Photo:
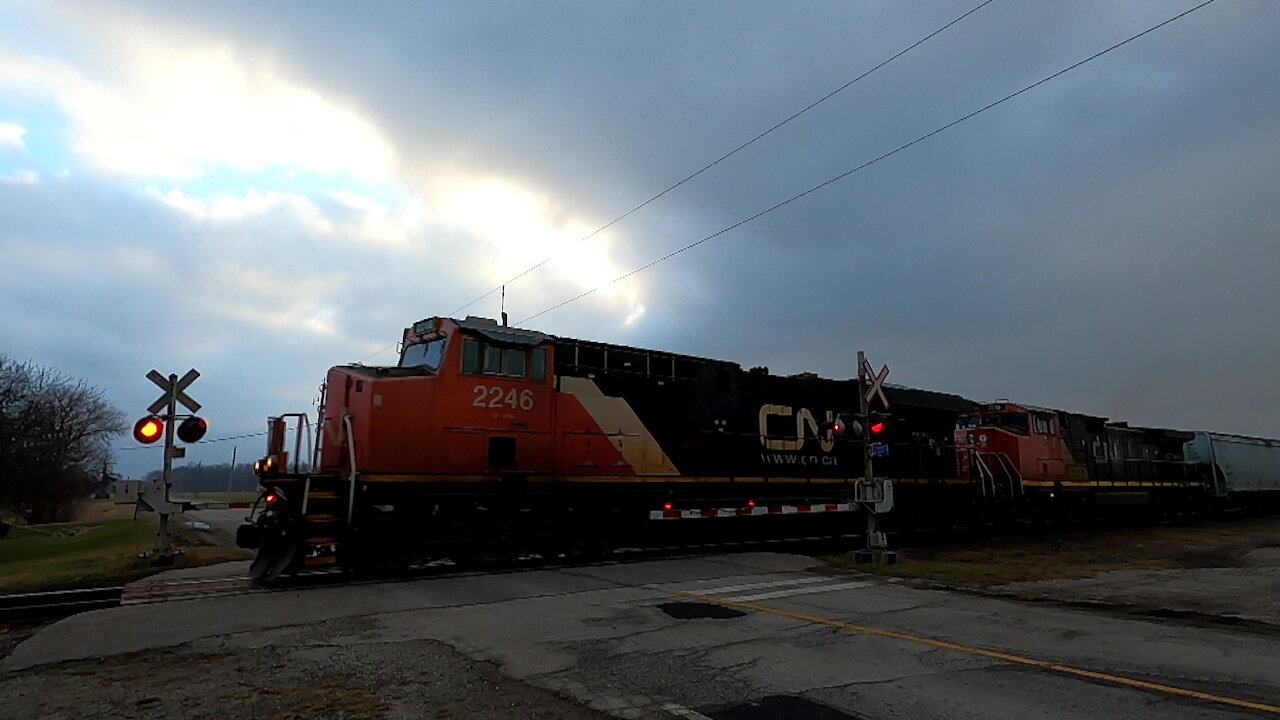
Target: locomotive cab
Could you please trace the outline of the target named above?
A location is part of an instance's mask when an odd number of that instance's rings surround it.
[[[551,349],[544,334],[499,325],[491,320],[470,317],[462,321],[439,318],[426,319],[404,330],[399,365],[392,367],[339,366],[331,369],[327,380],[320,462],[322,472],[355,472],[380,480],[382,474],[450,475],[475,471],[477,457],[487,458],[493,472],[533,473],[550,471]]]
[[[991,486],[996,494],[1004,493],[1017,497],[1023,495],[1028,487],[1054,487],[1071,478],[1074,465],[1063,440],[1063,430],[1058,411],[1015,404],[1004,401],[982,405],[972,412],[963,414],[958,419],[955,434],[957,465],[962,478]]]

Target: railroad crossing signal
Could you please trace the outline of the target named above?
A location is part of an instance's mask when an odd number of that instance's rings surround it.
[[[133,431],[133,436],[139,443],[148,444],[153,443],[161,438],[164,432],[164,426],[163,421],[154,416],[147,416],[136,422]]]
[[[145,493],[139,491],[133,496],[134,502],[141,502],[159,515],[160,527],[156,537],[156,546],[153,564],[172,564],[174,552],[168,531],[168,521],[170,513],[183,511],[187,503],[171,501],[169,495],[172,484],[172,460],[185,457],[185,448],[175,446],[175,437],[187,443],[200,442],[207,429],[207,422],[194,415],[202,406],[184,392],[201,374],[193,368],[180,378],[175,374],[165,376],[153,369],[145,376],[164,393],[148,407],[149,416],[138,421],[134,428],[134,436],[139,442],[149,444],[157,441],[163,434],[164,452],[161,478],[151,482],[153,492]],[[176,427],[178,403],[194,413]],[[128,485],[124,494],[128,495]]]
[[[148,407],[148,412],[155,414],[160,412],[168,407],[171,398],[195,414],[202,406],[185,393],[185,389],[191,385],[201,374],[193,368],[175,382],[153,369],[145,376],[162,390],[164,394]]]
[[[870,404],[875,397],[879,397],[885,410],[889,409],[889,403],[884,393],[882,388],[884,380],[888,377],[890,371],[887,365],[883,366],[879,373],[875,373],[869,361],[864,358],[862,360],[862,369],[869,384],[864,396],[866,402]]]

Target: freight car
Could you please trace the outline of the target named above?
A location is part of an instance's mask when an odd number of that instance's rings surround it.
[[[308,566],[396,563],[445,557],[460,561],[483,554],[592,552],[681,519],[720,532],[746,524],[799,522],[853,529],[854,487],[862,475],[862,439],[837,435],[835,419],[858,409],[859,382],[823,379],[810,374],[781,376],[723,361],[554,336],[471,317],[426,319],[404,330],[399,364],[395,367],[337,366],[328,371],[311,464],[300,462],[307,418],[296,416],[290,453],[288,416],[269,419],[268,454],[256,465],[264,491],[254,523],[240,527],[238,543],[259,550],[252,572],[261,579]],[[899,505],[960,513],[979,497],[979,480],[959,475],[951,443],[957,417],[976,405],[956,395],[888,386],[893,418],[876,438],[885,457],[877,461],[877,474],[894,479]]]
[[[1197,432],[1184,445],[1184,456],[1187,462],[1193,464],[1206,480],[1211,496],[1242,504],[1256,505],[1273,504],[1280,500],[1280,441],[1276,440],[1208,432]]]

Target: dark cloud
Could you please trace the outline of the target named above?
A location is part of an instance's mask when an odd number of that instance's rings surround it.
[[[1280,435],[1280,387],[1270,371],[1280,361],[1275,190],[1280,184],[1280,86],[1274,80],[1280,8],[1260,2],[1220,2],[972,120],[623,283],[634,283],[648,312],[631,326],[590,298],[532,321],[544,330],[768,365],[776,371],[850,376],[858,347],[894,367],[893,380],[982,398],[1007,397],[1154,424]],[[395,145],[405,186],[428,197],[456,169],[504,178],[546,194],[564,217],[600,225],[968,9],[952,3],[888,4],[667,3],[373,4],[139,4],[121,12],[157,28],[203,33],[231,44],[371,119]],[[227,263],[228,273],[257,268],[331,313],[332,336],[253,325],[245,307],[212,307],[200,295],[168,304],[145,323],[139,276],[108,278],[43,269],[0,292],[7,314],[0,335],[15,352],[133,387],[114,396],[133,404],[150,392],[140,379],[148,363],[216,367],[202,384],[229,404],[222,426],[249,429],[318,382],[325,366],[373,352],[418,317],[448,311],[488,289],[458,265],[489,261],[465,233],[434,224],[410,246],[371,248],[352,232],[316,233],[285,206],[229,224],[205,223],[101,180],[0,189],[1,242],[27,239],[55,250],[101,257],[108,247],[155,251],[162,269]],[[999,1],[616,227],[612,256],[621,267],[637,266],[734,223],[1146,28],[1193,3],[1020,3]],[[540,270],[508,288],[514,319],[529,315],[581,290]],[[344,209],[317,199],[324,217],[342,219]],[[201,350],[187,355],[171,349],[175,339]],[[496,315],[493,297],[477,308]],[[74,327],[76,340],[52,331]]]

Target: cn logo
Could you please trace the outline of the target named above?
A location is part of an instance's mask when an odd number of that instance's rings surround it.
[[[830,452],[834,446],[834,440],[829,433],[825,436],[820,434],[818,423],[808,409],[802,408],[795,413],[790,406],[767,404],[762,406],[759,412],[759,433],[761,442],[765,449],[783,451],[797,451],[803,448],[808,436],[817,438],[823,452]],[[775,424],[783,424],[786,431],[770,433],[769,426],[771,417],[777,417]],[[831,422],[834,416],[832,411],[826,411],[826,421]],[[794,435],[788,435],[792,430],[790,420],[794,417]]]

